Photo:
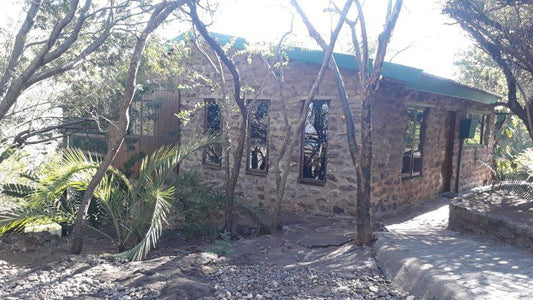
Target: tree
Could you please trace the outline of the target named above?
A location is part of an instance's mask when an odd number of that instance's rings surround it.
[[[71,70],[84,61],[101,47],[111,35],[113,28],[131,16],[130,6],[132,1],[101,1],[94,4],[92,0],[78,1],[80,0],[64,1],[37,0],[28,1],[29,5],[23,22],[10,45],[5,63],[0,70],[0,122],[4,119],[6,115],[23,92],[30,87],[42,81]]]
[[[334,73],[337,87],[346,119],[347,140],[352,161],[356,170],[357,184],[357,191],[356,220],[357,228],[356,243],[360,245],[367,245],[372,241],[371,202],[372,140],[372,105],[373,97],[379,87],[383,65],[388,45],[403,3],[403,0],[398,0],[393,3],[389,0],[383,31],[379,34],[376,52],[371,71],[369,59],[369,44],[363,7],[359,0],[354,0],[357,11],[357,19],[353,21],[346,20],[345,15],[341,14],[341,21],[346,21],[350,28],[352,35],[352,41],[355,51],[354,57],[358,67],[357,74],[360,85],[361,112],[362,112],[360,125],[361,133],[361,145],[358,145],[356,136],[355,125],[342,76],[334,58],[331,61],[331,68]],[[310,35],[324,51],[332,51],[333,45],[327,45],[301,8],[296,0],[290,0],[298,12],[306,26]],[[359,28],[359,34],[357,28],[357,23]]]
[[[226,151],[226,174],[225,199],[226,203],[225,208],[225,218],[224,229],[228,232],[235,233],[234,215],[235,205],[235,190],[240,172],[245,147],[245,143],[247,132],[248,108],[245,102],[245,98],[242,92],[240,74],[235,64],[215,38],[208,32],[206,24],[201,20],[198,14],[198,4],[196,0],[188,0],[187,4],[189,11],[187,12],[191,19],[192,23],[209,46],[215,53],[218,59],[230,73],[232,77],[233,86],[232,97],[239,110],[240,117],[239,134],[236,141],[237,146],[233,154],[233,159],[230,163],[230,153]],[[217,67],[215,63],[209,59],[211,66],[218,75],[221,82],[221,88],[224,89],[225,81],[223,74],[224,72],[222,66]]]
[[[0,31],[3,38],[0,65],[0,118],[3,149],[0,155],[0,163],[16,150],[28,144],[45,142],[61,137],[54,133],[64,128],[72,128],[68,116],[71,111],[62,106],[58,93],[77,79],[91,77],[86,74],[102,68],[109,69],[115,62],[103,61],[110,48],[130,44],[124,38],[123,29],[132,27],[137,15],[142,14],[147,5],[136,0],[108,0],[100,1],[86,0],[82,1],[48,0],[26,1],[25,15],[18,30],[13,32],[8,28]]]
[[[497,112],[501,115],[497,123],[495,135],[496,140],[494,152],[495,177],[502,180],[513,178],[516,174],[516,167],[515,159],[525,150],[532,147],[533,143],[524,124],[514,115],[509,113],[508,108],[504,108]],[[502,71],[490,56],[479,47],[474,47],[461,53],[459,59],[455,64],[459,69],[458,76],[460,81],[471,85],[475,87],[499,93],[505,96],[506,92],[506,80]],[[502,117],[506,118],[501,121]]]
[[[489,55],[480,48],[475,46],[459,54],[458,59],[454,64],[458,69],[456,76],[460,82],[462,82],[478,88],[502,94],[503,96],[506,92],[506,82],[504,74],[499,67],[495,63]]]
[[[444,12],[448,14],[460,24],[474,39],[479,45],[495,62],[504,74],[507,86],[507,101],[499,104],[506,106],[521,119],[529,132],[529,136],[533,139],[533,121],[532,117],[533,109],[533,55],[531,48],[531,40],[533,36],[533,2],[524,0],[448,0]]]
[[[305,99],[297,118],[294,122],[290,123],[288,117],[288,113],[286,99],[284,95],[284,82],[282,44],[285,37],[291,33],[292,29],[284,35],[278,44],[275,50],[275,59],[272,70],[275,77],[278,82],[279,90],[279,95],[282,108],[283,118],[284,125],[286,132],[282,145],[277,156],[274,160],[274,168],[276,188],[276,198],[273,213],[273,218],[271,226],[271,230],[278,230],[282,225],[280,221],[281,215],[281,210],[286,188],[287,180],[290,168],[290,158],[301,138],[301,133],[304,128],[311,102],[316,95],[329,66],[330,62],[333,58],[333,50],[340,32],[343,26],[344,18],[348,12],[351,6],[352,0],[348,0],[340,13],[342,16],[337,23],[331,34],[327,50],[324,50],[324,57],[322,63],[313,83]]]
[[[87,187],[78,210],[74,226],[72,247],[70,252],[78,255],[81,251],[83,246],[84,226],[85,219],[94,191],[104,176],[123,143],[129,124],[129,109],[136,93],[138,88],[137,83],[137,76],[139,67],[148,38],[167,18],[171,14],[181,5],[183,1],[177,0],[173,1],[164,1],[155,5],[147,23],[137,40],[129,65],[126,81],[126,86],[119,104],[118,119],[115,124],[109,125],[108,136],[108,150]]]

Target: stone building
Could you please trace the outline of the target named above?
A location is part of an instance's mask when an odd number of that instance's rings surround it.
[[[424,200],[445,192],[453,191],[456,184],[460,142],[459,135],[461,119],[473,119],[474,137],[466,140],[463,150],[459,181],[460,189],[487,184],[491,178],[492,155],[494,144],[494,130],[496,119],[490,104],[499,101],[498,95],[466,86],[450,80],[429,75],[418,69],[391,63],[385,63],[381,85],[375,97],[372,113],[373,140],[372,203],[374,211],[388,210],[402,204]],[[290,171],[283,209],[287,211],[303,211],[314,214],[353,213],[355,209],[356,179],[346,140],[345,119],[332,73],[328,71],[311,105],[299,145],[291,155]],[[236,54],[235,59],[248,99],[255,98],[250,121],[246,148],[237,188],[237,195],[249,203],[270,208],[273,204],[276,187],[272,164],[279,152],[283,138],[286,134],[280,97],[280,87],[261,54]],[[191,112],[187,124],[182,123],[178,134],[166,141],[185,141],[207,134],[227,130],[234,139],[240,120],[231,99],[231,75],[226,74],[226,85],[223,90],[215,84],[218,78],[203,53],[193,46],[188,51],[187,72],[177,80],[181,86],[190,87],[166,92],[166,103],[150,111],[155,121],[140,125],[134,121],[136,131],[148,136],[175,130],[159,123],[158,114],[172,115],[172,109]],[[299,116],[303,101],[308,94],[322,62],[322,52],[297,48],[286,51],[288,61],[284,67],[283,93],[290,123]],[[213,146],[190,158],[180,166],[180,170],[196,170],[210,182],[223,183],[226,146],[233,147],[229,145]],[[334,54],[344,77],[353,115],[357,118],[361,107],[354,59],[348,55]],[[121,151],[119,162],[144,147],[138,142]],[[237,50],[245,48],[245,42],[237,38],[232,47]],[[149,98],[142,105],[150,107]],[[229,100],[223,101],[225,94]]]

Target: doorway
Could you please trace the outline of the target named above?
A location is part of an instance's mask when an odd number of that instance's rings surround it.
[[[448,111],[445,123],[445,153],[441,167],[442,182],[440,188],[439,193],[451,192],[451,182],[453,171],[453,155],[455,134],[456,124],[456,111]]]

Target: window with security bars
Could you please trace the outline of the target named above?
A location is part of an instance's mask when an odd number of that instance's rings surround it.
[[[205,103],[205,114],[204,133],[211,136],[216,137],[220,137],[221,133],[221,110],[220,105],[213,100],[206,100]],[[205,165],[216,166],[220,167],[222,158],[222,147],[220,143],[216,143],[210,145],[205,148],[203,158],[203,162]]]
[[[249,121],[249,129],[247,159],[247,170],[249,173],[262,174],[267,174],[268,166],[268,130],[269,120],[268,116],[269,106],[269,102],[265,100],[255,100],[251,108],[251,113]]]
[[[410,178],[422,175],[423,152],[422,145],[424,127],[424,123],[426,116],[426,110],[417,108],[408,108],[407,124],[404,138],[405,140],[405,147],[402,162],[402,178]]]
[[[328,122],[327,118],[329,111],[329,101],[320,100],[311,102],[308,109],[306,121],[302,133],[300,168],[300,182],[315,184],[324,184],[326,179],[327,150],[328,146]]]

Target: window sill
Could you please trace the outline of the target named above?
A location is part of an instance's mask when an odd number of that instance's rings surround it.
[[[324,180],[319,180],[307,179],[299,177],[298,179],[298,183],[303,184],[319,186],[324,186],[326,185],[326,181]]]
[[[268,171],[267,170],[263,171],[260,171],[247,169],[245,170],[245,174],[254,176],[263,177],[267,177],[268,173]]]
[[[478,148],[486,146],[485,144],[464,144],[464,147],[467,148]]]
[[[403,175],[403,173],[401,177],[402,181],[405,180],[409,180],[422,177],[422,174],[414,175],[413,176],[407,175]]]
[[[204,162],[203,164],[202,162],[202,166],[206,167],[206,168],[215,170],[219,170],[221,169],[221,165],[209,164]]]

